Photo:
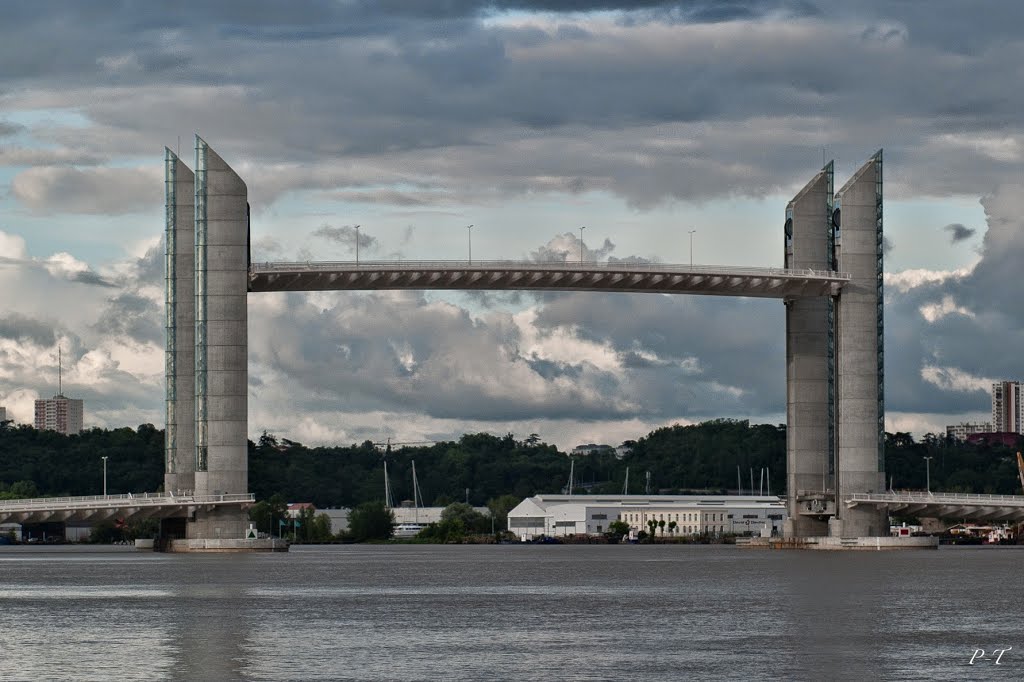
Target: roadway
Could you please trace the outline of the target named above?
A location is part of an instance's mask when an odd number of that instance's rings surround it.
[[[217,495],[180,495],[156,493],[109,495],[0,500],[0,523],[15,523],[19,524],[70,521],[99,522],[112,519],[127,521],[150,518],[186,517],[198,510],[208,511],[216,507],[235,506],[244,509],[254,505],[254,495],[250,493]]]

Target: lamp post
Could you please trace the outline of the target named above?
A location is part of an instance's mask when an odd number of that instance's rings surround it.
[[[103,494],[106,499],[107,496],[107,464],[108,456],[103,456],[101,457],[103,464]]]
[[[690,266],[692,269],[693,263],[693,236],[696,230],[689,230],[690,244]]]
[[[468,244],[468,264],[471,265],[472,263],[472,252],[471,231],[474,225],[472,224],[467,226]]]
[[[354,229],[356,233],[355,244],[355,251],[356,263],[358,267],[359,261],[359,233],[360,225],[356,225]]]
[[[930,460],[934,458],[934,456],[924,456],[923,458],[926,462],[926,492],[930,495]]]
[[[583,231],[585,230],[585,226],[580,226],[580,263],[583,263],[584,248],[583,237]]]

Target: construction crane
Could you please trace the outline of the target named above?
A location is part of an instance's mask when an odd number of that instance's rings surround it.
[[[1017,452],[1017,457],[1018,471],[1022,487],[1022,490],[1024,490],[1024,458],[1022,458],[1021,452]]]

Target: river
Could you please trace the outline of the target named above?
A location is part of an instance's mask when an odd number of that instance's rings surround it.
[[[955,547],[903,552],[744,551],[731,546],[519,546],[350,545],[293,547],[286,555],[178,555],[40,547],[0,547],[0,680],[827,680],[1024,679],[1024,600],[1020,586],[1024,548]]]

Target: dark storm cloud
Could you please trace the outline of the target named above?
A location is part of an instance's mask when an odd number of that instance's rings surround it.
[[[313,236],[320,237],[327,240],[350,247],[354,250],[358,239],[359,248],[364,249],[375,248],[378,242],[376,238],[368,234],[364,231],[357,231],[356,226],[349,226],[333,227],[327,224],[324,224],[313,232]]]
[[[25,129],[22,125],[0,120],[0,137],[11,136]]]
[[[647,399],[653,412],[662,415],[681,414],[694,418],[718,415],[763,415],[784,411],[784,310],[778,301],[697,296],[654,296],[642,294],[574,294],[548,303],[538,314],[536,325],[543,331],[570,325],[582,339],[608,342],[634,369],[647,371],[635,381],[651,394]]]
[[[41,347],[49,347],[54,345],[56,337],[53,324],[16,314],[0,318],[0,337],[21,342],[29,342]]]
[[[965,18],[969,9],[944,4],[940,22],[928,3],[855,5],[825,12],[812,2],[615,3],[595,2],[298,3],[213,3],[174,13],[159,5],[49,6],[45,14],[17,4],[0,50],[6,74],[0,85],[56,88],[94,125],[67,129],[39,124],[31,129],[42,140],[89,153],[149,154],[154,135],[172,140],[184,122],[217,141],[219,152],[257,163],[249,177],[257,206],[290,191],[325,190],[397,205],[476,197],[483,189],[503,198],[537,192],[611,191],[640,208],[675,198],[691,200],[789,191],[806,177],[823,143],[844,163],[854,166],[878,144],[886,144],[891,194],[985,192],[1019,163],[999,139],[1022,134],[1019,118],[1024,96],[1002,84],[1014,81],[1024,48],[1008,29],[1024,20],[1023,7],[1011,3],[990,8],[970,26],[992,40],[955,42],[957,53],[946,50],[945,16]],[[21,178],[14,195],[35,210],[128,211],[112,177],[88,184],[68,168],[61,173]],[[490,21],[506,10],[561,13],[561,23]],[[617,29],[595,21],[585,12],[617,8],[622,12]],[[131,191],[143,206],[159,206],[157,194]],[[67,47],[57,55],[30,55],[55,41]],[[267,161],[291,165],[259,172]],[[19,65],[34,77],[21,83]],[[216,95],[216,112],[205,104]]]
[[[95,325],[96,331],[102,334],[129,338],[140,343],[151,343],[162,345],[164,337],[163,319],[159,309],[152,300],[132,293],[123,293],[108,300]]]
[[[946,225],[943,229],[950,232],[950,241],[954,244],[968,239],[972,237],[976,234],[976,230],[957,223]]]
[[[69,281],[86,284],[105,287],[116,288],[116,284],[107,280],[95,272],[89,271],[70,273],[68,276]]]
[[[987,380],[1024,379],[1024,363],[1014,350],[1024,344],[1024,302],[1006,282],[1013,281],[1024,256],[1024,202],[1020,187],[1005,186],[982,200],[988,226],[978,264],[966,275],[949,277],[943,281],[919,286],[906,291],[890,290],[886,297],[886,388],[888,409],[910,412],[927,412],[955,415],[970,411],[985,412],[990,407]],[[923,375],[931,375],[946,386],[938,386]],[[956,381],[957,376],[973,377],[970,382]],[[930,310],[933,318],[930,322],[923,313]]]

